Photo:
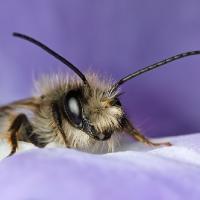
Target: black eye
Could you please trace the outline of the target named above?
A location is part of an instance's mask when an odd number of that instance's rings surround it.
[[[72,124],[76,126],[81,126],[82,122],[82,109],[80,101],[77,95],[76,91],[71,91],[65,96],[64,101],[64,109],[65,113],[67,116],[67,117]]]

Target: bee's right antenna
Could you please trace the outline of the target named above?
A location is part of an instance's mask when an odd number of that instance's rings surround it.
[[[116,91],[120,85],[121,85],[131,79],[144,73],[152,70],[166,64],[179,59],[189,56],[196,55],[200,54],[200,50],[196,50],[198,51],[192,51],[179,54],[176,55],[163,60],[148,66],[141,69],[133,73],[128,75],[125,77],[121,79],[116,83],[112,86],[109,92],[112,93]]]
[[[89,84],[85,76],[80,70],[67,60],[63,57],[45,45],[40,42],[36,40],[35,39],[23,34],[14,32],[13,35],[13,36],[18,37],[22,39],[26,40],[38,46],[59,60],[66,65],[72,70],[81,78],[85,85],[89,86]]]

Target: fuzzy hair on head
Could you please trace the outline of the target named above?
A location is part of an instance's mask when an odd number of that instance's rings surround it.
[[[118,95],[118,91],[111,94],[108,92],[111,87],[113,83],[109,80],[101,79],[97,74],[91,73],[87,73],[86,77],[91,88],[89,89],[83,85],[82,81],[75,76],[70,77],[66,75],[60,74],[49,75],[43,76],[40,80],[36,82],[36,86],[35,95],[41,98],[41,103],[40,107],[37,112],[37,115],[34,115],[32,120],[35,134],[37,134],[40,140],[46,143],[54,142],[58,145],[64,145],[63,140],[57,128],[51,115],[51,106],[52,102],[61,99],[63,96],[65,94],[71,90],[81,89],[83,93],[83,98],[86,99],[86,103],[84,105],[84,110],[87,116],[92,124],[99,133],[102,133],[107,130],[115,130],[110,139],[106,141],[98,141],[92,138],[83,131],[72,126],[67,120],[63,118],[63,129],[66,135],[67,140],[69,144],[69,147],[79,149],[83,151],[94,152],[112,152],[118,144],[119,135],[116,131],[121,129],[120,125],[119,120],[123,115],[124,113],[121,107],[111,105],[110,102]]]

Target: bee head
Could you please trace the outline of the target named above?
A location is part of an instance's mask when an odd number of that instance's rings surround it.
[[[63,110],[65,118],[69,121],[72,126],[83,131],[85,133],[96,140],[104,141],[110,139],[113,133],[120,129],[121,129],[121,119],[123,118],[124,114],[121,104],[118,98],[118,93],[110,94],[109,91],[110,86],[107,81],[103,83],[103,81],[98,79],[97,76],[91,75],[87,79],[89,82],[90,86],[89,88],[84,85],[80,85],[77,87],[73,88],[66,92],[62,100]]]

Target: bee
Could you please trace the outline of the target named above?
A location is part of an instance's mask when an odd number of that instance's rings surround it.
[[[13,155],[16,151],[18,146],[18,141],[22,141],[34,144],[36,146],[42,148],[51,143],[68,148],[73,148],[88,152],[98,152],[103,149],[107,152],[112,152],[117,144],[119,136],[123,133],[129,134],[137,141],[152,146],[169,146],[172,144],[168,142],[155,143],[151,141],[138,130],[129,119],[121,103],[119,98],[121,94],[119,89],[121,85],[133,78],[171,62],[189,56],[200,54],[200,51],[192,51],[176,55],[163,60],[143,68],[124,77],[115,83],[92,73],[84,74],[75,66],[63,57],[45,45],[33,38],[20,33],[13,33],[14,36],[30,42],[38,46],[70,68],[77,75],[73,76],[69,76],[61,74],[55,74],[42,77],[36,84],[36,91],[33,97],[11,103],[0,107],[0,137],[8,140],[11,145],[11,151],[9,156]]]

